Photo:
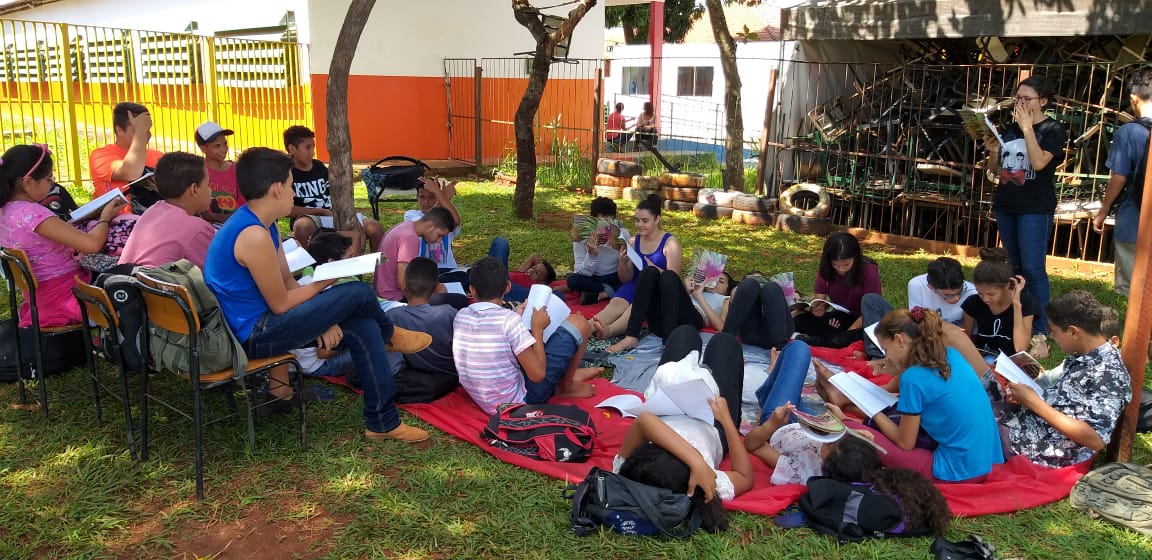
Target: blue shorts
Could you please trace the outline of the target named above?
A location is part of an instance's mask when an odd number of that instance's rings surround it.
[[[582,337],[576,327],[566,320],[553,334],[551,338],[545,343],[546,373],[544,380],[536,382],[526,379],[526,393],[524,401],[527,404],[542,404],[547,402],[555,393],[568,369],[572,359],[583,342]]]

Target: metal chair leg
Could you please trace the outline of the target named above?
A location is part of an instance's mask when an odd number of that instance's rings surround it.
[[[96,426],[102,428],[102,411],[100,393],[100,386],[94,354],[95,351],[91,343],[91,330],[85,327],[84,332],[86,338],[85,342],[86,348],[86,355],[92,392],[93,405],[95,410]],[[87,326],[88,324],[87,314],[82,312],[82,319]]]
[[[125,420],[125,433],[127,440],[131,457],[134,462],[137,458],[136,443],[133,427],[133,422],[131,406],[131,399],[126,370],[118,346],[114,351],[119,374],[120,387],[123,412]],[[147,376],[147,373],[142,374]]]
[[[194,379],[193,392],[193,414],[195,482],[196,496],[198,500],[203,500],[204,496],[203,464],[202,453],[202,427],[201,422],[202,416],[202,395],[200,386],[198,379]]]

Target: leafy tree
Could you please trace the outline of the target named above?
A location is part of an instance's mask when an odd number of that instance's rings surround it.
[[[635,4],[623,6],[610,6],[605,8],[605,24],[607,28],[624,27],[626,44],[644,44],[648,43],[650,4]],[[705,11],[704,7],[697,4],[696,0],[665,0],[664,5],[664,41],[668,43],[681,43],[693,23],[699,19]]]
[[[336,230],[363,232],[355,213],[352,172],[351,139],[348,124],[347,94],[350,68],[362,32],[374,6],[376,0],[352,0],[344,18],[330,64],[326,93],[326,113],[327,133],[326,144],[330,158],[330,190],[335,226]]]
[[[736,53],[737,44],[729,31],[721,0],[704,0],[713,29],[715,39],[719,47],[722,68],[725,78],[725,93],[724,100],[727,135],[724,178],[725,189],[742,190],[744,185],[743,170],[743,121],[741,105],[741,81],[738,69]],[[752,4],[759,2],[755,0],[747,3]]]

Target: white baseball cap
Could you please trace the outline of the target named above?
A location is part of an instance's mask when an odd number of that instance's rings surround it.
[[[199,145],[207,144],[221,135],[229,136],[234,134],[233,130],[223,128],[215,122],[206,122],[197,127],[195,132],[196,140]]]

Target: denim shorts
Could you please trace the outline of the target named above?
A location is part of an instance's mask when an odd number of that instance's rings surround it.
[[[542,404],[552,397],[563,379],[573,357],[583,341],[580,333],[570,322],[564,321],[545,344],[546,370],[545,379],[539,382],[526,381],[526,393],[524,401],[528,404]]]

